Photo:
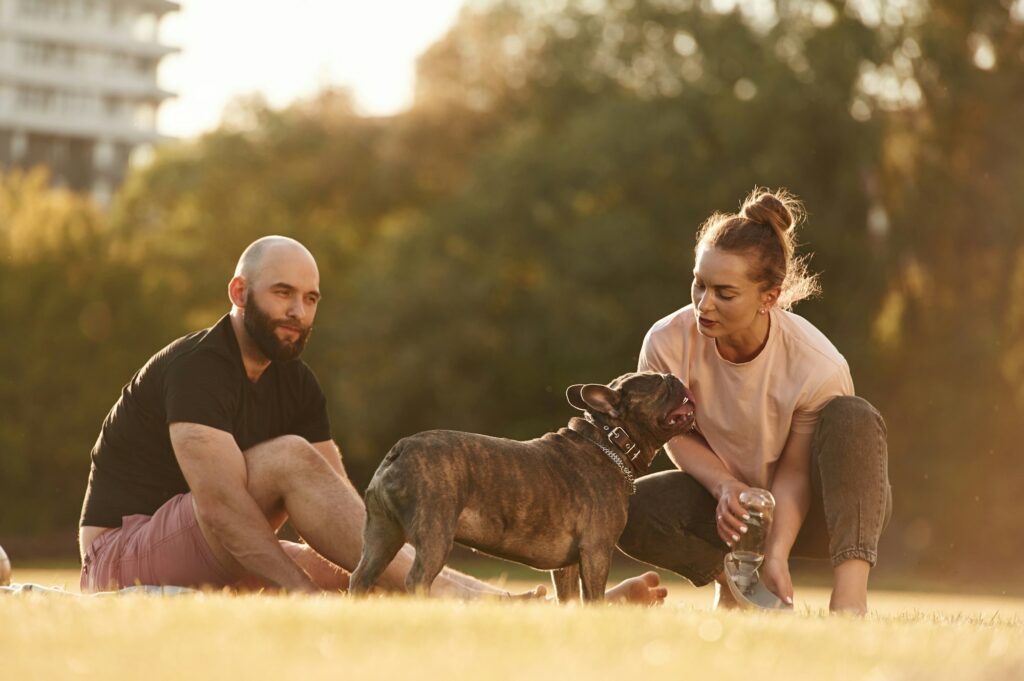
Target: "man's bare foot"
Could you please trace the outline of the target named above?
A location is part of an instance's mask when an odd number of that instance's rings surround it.
[[[713,604],[713,609],[739,609],[740,605],[725,582],[728,578],[724,573],[715,579],[715,596]]]
[[[628,603],[649,606],[657,606],[663,604],[668,592],[666,587],[660,586],[660,577],[655,571],[649,571],[641,575],[624,580],[606,592],[605,598],[608,603]]]
[[[541,600],[546,598],[547,592],[547,588],[543,585],[539,585],[531,590],[520,593],[505,592],[504,597],[510,600],[518,601]]]

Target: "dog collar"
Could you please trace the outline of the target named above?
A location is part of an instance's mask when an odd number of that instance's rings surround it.
[[[570,424],[570,429],[575,431],[579,435],[599,448],[620,470],[626,479],[631,495],[636,493],[636,487],[634,470],[627,465],[620,454],[596,439],[592,438],[580,429]],[[612,435],[619,430],[631,446],[630,452],[635,449],[639,454],[639,449],[620,426],[613,429],[609,426],[600,426],[589,419],[582,419],[587,423],[606,432],[609,441],[617,447],[621,447],[616,440],[623,441],[618,435]]]
[[[624,456],[637,472],[641,472],[639,468],[636,464],[636,460],[642,452],[641,448],[637,444],[621,426],[612,427],[608,425],[602,425],[595,422],[589,412],[585,414],[585,420],[596,428],[601,429],[610,443]]]
[[[601,443],[592,441],[595,445],[599,447],[613,463],[614,462],[623,474],[630,489],[630,495],[636,494],[636,483],[633,473],[624,463],[617,453],[612,450]]]

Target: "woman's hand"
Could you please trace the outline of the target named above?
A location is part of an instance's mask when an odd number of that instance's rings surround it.
[[[789,605],[793,605],[793,591],[792,580],[787,559],[782,557],[774,557],[766,554],[760,570],[761,580],[769,590]]]
[[[737,480],[733,479],[720,484],[717,491],[718,504],[716,511],[717,531],[722,540],[731,548],[738,542],[741,536],[747,532],[747,527],[744,521],[749,519],[748,513],[739,501],[739,496],[744,490],[749,489],[749,486]]]

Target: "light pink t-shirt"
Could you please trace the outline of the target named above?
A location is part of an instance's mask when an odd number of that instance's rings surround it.
[[[638,369],[673,374],[687,384],[695,396],[698,429],[715,453],[734,476],[752,486],[770,488],[777,462],[790,433],[812,433],[820,411],[832,397],[855,394],[847,362],[826,337],[804,318],[790,312],[771,307],[769,337],[760,354],[749,362],[737,364],[721,358],[714,340],[700,335],[691,304],[656,322],[643,340]]]

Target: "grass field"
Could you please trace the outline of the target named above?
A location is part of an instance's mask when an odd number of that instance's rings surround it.
[[[344,597],[282,597],[211,594],[171,597],[130,596],[95,598],[29,595],[0,598],[0,679],[321,679],[620,679],[627,681],[670,679],[905,680],[1024,679],[1024,599],[872,592],[872,615],[863,620],[825,615],[827,590],[800,589],[796,614],[721,613],[709,609],[709,592],[670,581],[671,597],[664,607],[648,610],[626,606],[560,607],[548,604],[465,603],[396,598],[357,601]],[[67,570],[23,570],[15,574],[16,581],[75,587],[77,573]]]

